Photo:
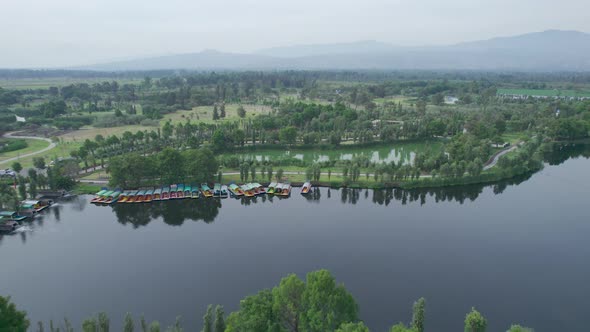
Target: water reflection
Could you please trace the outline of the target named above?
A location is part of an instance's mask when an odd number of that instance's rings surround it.
[[[200,199],[196,200],[188,199],[186,200],[174,200],[163,202],[156,202],[149,204],[115,204],[112,208],[118,220],[121,224],[131,224],[135,227],[146,225],[152,220],[160,218],[167,224],[175,226],[182,225],[185,220],[200,221],[207,223],[213,222],[217,216],[221,207],[221,200],[215,199]]]

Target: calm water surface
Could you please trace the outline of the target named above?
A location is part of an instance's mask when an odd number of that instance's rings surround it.
[[[187,330],[197,330],[207,303],[224,304],[227,312],[236,310],[241,298],[278,283],[281,277],[293,272],[303,277],[309,271],[326,267],[354,295],[360,306],[362,319],[375,331],[384,331],[397,321],[410,321],[412,302],[423,295],[427,300],[427,331],[461,331],[465,313],[474,305],[488,318],[490,331],[504,331],[514,322],[534,327],[536,331],[585,331],[590,305],[590,212],[588,208],[590,188],[590,160],[582,157],[567,160],[557,157],[542,171],[529,178],[490,186],[478,186],[458,189],[414,192],[319,189],[307,198],[295,193],[288,199],[260,197],[250,201],[210,199],[135,206],[96,207],[88,203],[89,195],[61,202],[15,234],[0,237],[0,295],[10,295],[20,308],[27,310],[32,321],[69,318],[78,326],[83,318],[99,311],[107,311],[118,331],[125,311],[159,321],[166,327],[180,314]]]

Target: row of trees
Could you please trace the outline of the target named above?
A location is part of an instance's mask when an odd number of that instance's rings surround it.
[[[257,331],[280,332],[369,332],[368,328],[359,318],[359,308],[353,297],[341,284],[337,284],[333,276],[326,269],[308,273],[304,281],[293,274],[282,279],[277,287],[261,291],[240,301],[240,309],[226,317],[222,306],[217,306],[213,315],[213,305],[209,305],[203,318],[203,327],[201,332],[248,332]],[[30,324],[25,312],[17,310],[14,304],[10,302],[10,298],[0,297],[0,331],[26,331]],[[426,300],[421,298],[413,304],[413,312],[409,327],[402,322],[391,327],[390,332],[424,332],[426,328]],[[163,329],[157,321],[148,324],[142,315],[137,327],[130,313],[126,313],[123,325],[123,332],[159,332]],[[82,332],[110,332],[110,320],[104,312],[83,321]],[[487,319],[479,312],[473,308],[464,319],[465,332],[485,332],[487,327]],[[64,319],[63,325],[50,322],[48,329],[52,332],[60,331],[73,332],[74,328],[68,319]],[[171,332],[183,331],[179,316],[176,322],[165,330]],[[512,325],[508,332],[532,332],[532,330],[518,325]],[[45,327],[42,322],[38,322],[36,331],[43,332]]]
[[[214,179],[219,167],[216,157],[209,149],[203,148],[187,150],[182,152],[172,148],[166,148],[160,152],[146,156],[135,153],[131,153],[111,158],[107,170],[111,176],[109,185],[127,188],[135,188],[145,185],[151,185],[181,183],[193,183],[197,184],[210,181]]]

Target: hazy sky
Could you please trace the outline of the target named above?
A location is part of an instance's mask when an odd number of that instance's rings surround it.
[[[399,45],[421,45],[446,44],[553,29],[574,30],[590,32],[589,0],[354,0],[218,0],[214,1],[190,0],[0,0],[0,68],[71,66],[154,55],[193,52],[209,49],[236,52],[248,52],[262,48],[288,45],[376,40]]]

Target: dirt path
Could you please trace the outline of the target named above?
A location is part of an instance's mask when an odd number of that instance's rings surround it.
[[[8,163],[19,160],[20,158],[24,158],[36,155],[50,150],[56,147],[58,145],[50,140],[51,139],[31,136],[18,136],[17,133],[9,133],[4,135],[4,137],[9,138],[33,139],[37,140],[41,140],[45,141],[49,143],[49,146],[43,149],[33,152],[25,154],[15,157],[0,161],[0,165]]]

